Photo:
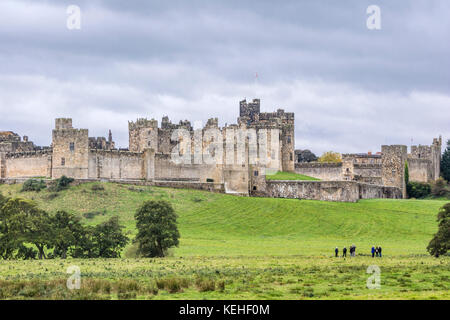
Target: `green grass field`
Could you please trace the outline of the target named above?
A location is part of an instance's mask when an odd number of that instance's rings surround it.
[[[54,199],[48,191],[20,193],[21,185],[0,185],[0,192],[7,196],[18,196],[33,199],[44,209],[50,212],[62,209],[79,214],[86,224],[96,224],[117,214],[131,239],[135,233],[134,212],[143,201],[150,199],[164,199],[171,202],[179,216],[180,246],[171,251],[171,256],[163,259],[128,259],[130,250],[126,247],[123,259],[115,259],[24,261],[0,261],[0,298],[140,298],[163,299],[419,299],[449,299],[450,257],[432,258],[426,253],[426,246],[437,229],[436,214],[446,200],[364,200],[357,203],[343,203],[301,200],[240,197],[192,190],[132,186],[108,183],[103,183],[105,190],[92,191],[93,184],[84,184],[62,191]],[[70,292],[65,288],[66,268],[70,265],[77,265],[81,268],[83,283],[81,290]],[[381,289],[366,289],[367,266],[377,264],[381,270]],[[335,247],[350,246],[356,244],[358,256],[346,259],[333,257]],[[371,245],[382,245],[384,257],[374,259],[369,256]],[[88,212],[99,212],[90,219],[82,217]]]
[[[301,174],[289,172],[285,172],[279,171],[278,172],[274,174],[266,175],[266,180],[304,180],[317,181],[321,179],[319,179]]]

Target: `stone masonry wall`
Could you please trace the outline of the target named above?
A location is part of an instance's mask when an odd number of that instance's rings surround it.
[[[406,189],[404,173],[405,169],[405,163],[407,160],[407,147],[404,145],[382,145],[382,184],[385,186],[396,187],[402,190],[403,198],[406,198]]]
[[[4,174],[3,178],[6,177],[10,178],[27,177],[51,177],[51,162],[52,157],[51,152],[43,151],[35,151],[33,152],[29,152],[6,154],[3,159],[4,165]]]
[[[427,183],[431,181],[432,179],[432,164],[430,160],[426,159],[412,158],[408,158],[408,162],[409,178],[410,181]]]
[[[105,150],[96,150],[92,149],[89,153],[89,178],[108,179],[145,179],[144,166],[144,160],[143,153],[137,153],[124,151],[114,150],[109,151]]]
[[[402,191],[394,187],[387,187],[360,183],[352,181],[267,181],[265,196],[280,198],[319,200],[345,202],[355,202],[360,199],[383,198],[402,198]]]
[[[296,173],[305,175],[323,180],[336,181],[343,180],[342,163],[295,163],[295,171]]]

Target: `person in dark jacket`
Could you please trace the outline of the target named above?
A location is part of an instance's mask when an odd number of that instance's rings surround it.
[[[375,255],[375,248],[373,245],[371,251],[372,255],[372,259]]]
[[[339,251],[337,246],[335,249],[335,257],[338,257],[338,253]]]
[[[353,258],[356,254],[356,247],[353,243],[352,248],[351,256],[352,254]]]
[[[345,246],[343,249],[343,257],[346,257],[347,249]]]
[[[378,248],[378,251],[379,257],[382,257],[382,249],[380,245]]]
[[[379,255],[379,250],[378,246],[376,246],[375,251],[375,256],[378,257]]]

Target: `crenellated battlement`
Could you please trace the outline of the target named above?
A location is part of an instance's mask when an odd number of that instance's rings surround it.
[[[44,149],[40,150],[29,151],[19,152],[12,152],[5,153],[5,158],[9,159],[14,158],[29,158],[43,156],[52,155],[52,153],[53,153],[51,149]]]

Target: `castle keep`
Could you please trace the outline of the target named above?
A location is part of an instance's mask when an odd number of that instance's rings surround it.
[[[104,180],[129,183],[176,187],[193,188],[244,195],[341,201],[355,201],[366,198],[400,198],[405,196],[404,163],[409,163],[410,180],[428,182],[439,178],[441,139],[434,139],[432,146],[413,146],[409,155],[405,145],[382,146],[381,152],[374,154],[343,154],[343,162],[338,164],[308,163],[298,163],[295,151],[294,114],[280,109],[274,112],[260,112],[260,99],[254,99],[250,102],[240,101],[238,123],[219,127],[217,118],[210,118],[203,128],[194,128],[188,120],[173,123],[165,116],[159,125],[157,120],[142,118],[128,123],[129,133],[129,148],[117,150],[110,130],[107,137],[89,137],[88,129],[73,128],[72,119],[56,118],[50,147],[38,147],[25,136],[21,137],[10,131],[0,132],[0,182],[12,183],[34,177],[54,179],[64,175],[83,181],[93,181]],[[274,172],[281,171],[296,172],[321,179],[321,181],[266,181],[266,171]]]

